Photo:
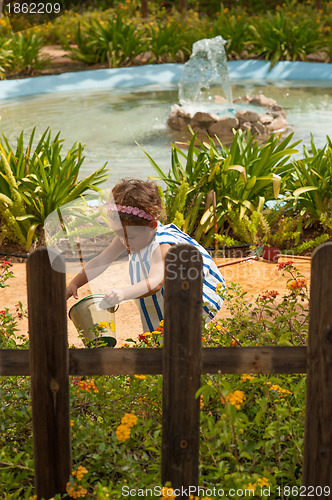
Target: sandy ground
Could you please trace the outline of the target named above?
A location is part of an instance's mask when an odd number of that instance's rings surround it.
[[[286,286],[287,278],[282,276],[276,264],[261,260],[259,261],[249,261],[219,268],[229,285],[231,282],[240,283],[250,299],[254,300],[258,294],[266,290],[277,290],[281,295]],[[10,286],[0,290],[0,309],[7,307],[14,312],[16,302],[21,301],[24,308],[27,308],[26,269],[26,263],[14,263],[12,269],[15,277],[7,282]],[[136,338],[142,331],[139,313],[133,301],[129,301],[121,304],[115,316],[116,324],[117,347],[121,347],[128,338]],[[128,281],[127,263],[118,261],[111,271],[111,277],[105,273],[88,285],[86,285],[79,290],[79,297],[82,298],[87,295],[105,290],[105,283],[112,283],[114,287]],[[82,340],[78,337],[76,328],[68,317],[68,343],[77,347],[83,347]],[[304,260],[294,260],[294,264],[310,283],[310,261]],[[28,320],[25,318],[19,322],[20,334],[28,332]],[[237,259],[216,259],[217,266],[227,263],[234,263]],[[225,308],[222,308],[217,317],[226,317],[228,314]],[[75,303],[75,299],[71,298],[67,301],[68,309]],[[68,283],[72,278],[73,274],[68,274],[66,278]],[[279,259],[280,262],[290,259]]]

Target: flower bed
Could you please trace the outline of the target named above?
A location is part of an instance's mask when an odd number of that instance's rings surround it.
[[[283,485],[300,485],[303,437],[305,378],[304,374],[271,376],[246,374],[242,375],[206,375],[202,377],[202,385],[197,395],[201,402],[201,415],[200,498],[232,498],[213,494],[213,489],[253,491],[252,498],[264,498],[264,491],[269,488],[274,491]],[[70,383],[71,417],[74,467],[63,498],[122,498],[129,490],[136,491],[127,498],[140,498],[139,490],[148,489],[155,493],[151,498],[174,498],[170,485],[160,485],[161,413],[161,395],[162,377],[138,375],[127,376],[86,378],[73,376]],[[308,318],[308,304],[307,283],[292,262],[286,261],[276,266],[276,272],[283,275],[289,285],[284,295],[275,290],[267,290],[250,303],[238,285],[229,287],[225,301],[231,316],[209,324],[203,331],[203,346],[228,346],[277,344],[282,345],[303,345],[306,341]],[[8,377],[0,380],[0,390],[3,406],[0,423],[2,444],[0,463],[2,469],[0,488],[14,498],[33,499],[33,473],[31,414],[28,378]],[[162,324],[151,334],[144,333],[138,340],[127,342],[137,348],[162,346],[163,328]],[[10,338],[15,341],[15,333],[11,332]]]

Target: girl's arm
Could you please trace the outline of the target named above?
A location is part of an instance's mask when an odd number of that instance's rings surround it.
[[[66,291],[67,299],[72,296],[77,299],[78,298],[77,289],[79,288],[105,271],[114,260],[124,251],[126,247],[120,241],[119,237],[115,237],[111,244],[99,255],[90,260],[85,266],[84,264],[84,269],[74,277],[67,287]]]
[[[164,282],[164,278],[165,258],[168,251],[171,246],[170,244],[162,244],[152,253],[152,262],[148,277],[144,280],[130,286],[122,288],[115,288],[105,295],[105,299],[113,306],[125,300],[140,298],[149,296],[154,294],[161,289]]]

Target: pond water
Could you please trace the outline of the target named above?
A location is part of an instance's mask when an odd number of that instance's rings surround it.
[[[38,95],[5,100],[0,103],[0,131],[13,143],[23,129],[27,140],[34,126],[37,126],[37,136],[50,126],[53,136],[61,130],[60,138],[64,139],[64,152],[76,141],[85,144],[85,158],[80,174],[84,176],[108,162],[111,174],[112,185],[123,177],[144,177],[156,174],[135,140],[149,153],[164,171],[168,171],[170,162],[170,143],[177,140],[176,132],[167,127],[166,121],[172,105],[178,101],[178,84],[166,83],[142,87],[119,89],[83,91]],[[302,139],[306,145],[310,144],[310,132],[314,135],[316,147],[325,145],[327,133],[332,135],[332,94],[331,81],[277,81],[272,84],[265,81],[256,82],[249,80],[232,84],[233,97],[262,93],[273,98],[285,109],[289,123],[294,127],[294,139]],[[224,95],[221,88],[215,87],[210,91],[214,94]]]

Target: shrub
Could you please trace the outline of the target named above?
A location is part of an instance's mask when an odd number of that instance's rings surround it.
[[[62,141],[59,133],[52,139],[50,130],[46,129],[35,148],[32,147],[35,133],[35,128],[29,139],[28,146],[24,147],[23,132],[18,136],[16,150],[14,150],[4,135],[0,147],[1,162],[0,167],[0,216],[2,217],[1,238],[13,243],[18,243],[28,250],[33,242],[42,243],[44,239],[42,228],[45,218],[52,212],[64,204],[74,200],[90,189],[98,191],[98,185],[105,181],[107,177],[106,164],[82,180],[78,180],[80,168],[84,159],[82,144],[75,144],[70,148],[65,157],[61,157]]]
[[[280,60],[292,61],[299,60],[307,60],[307,55],[320,49],[323,45],[320,30],[315,18],[311,17],[302,18],[291,13],[286,13],[282,11],[278,11],[274,13],[268,12],[265,16],[257,18],[249,27],[253,37],[248,42],[251,47],[251,51],[255,52],[258,56],[264,56],[267,61],[270,61],[270,69]]]

